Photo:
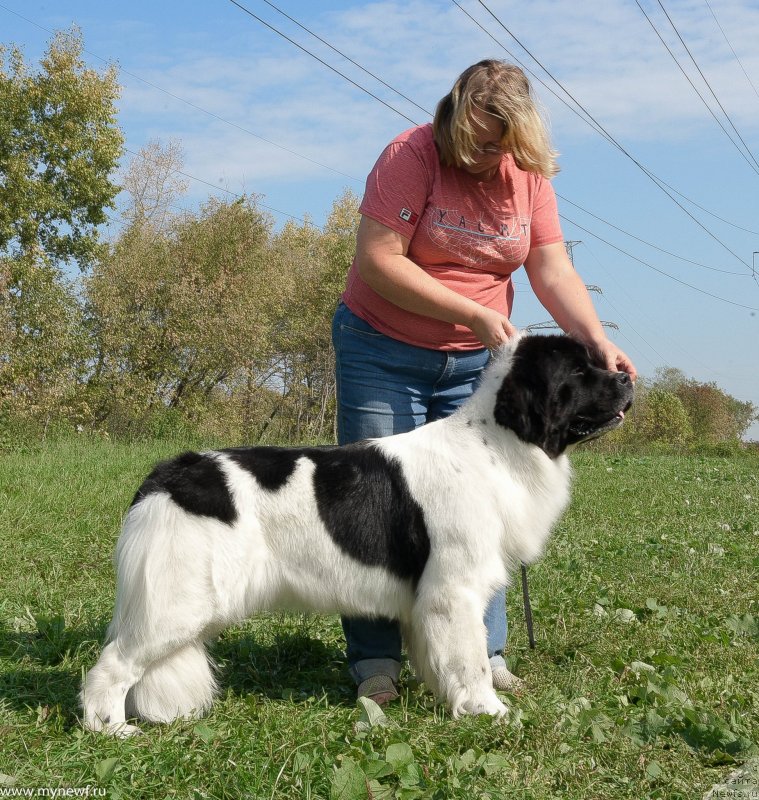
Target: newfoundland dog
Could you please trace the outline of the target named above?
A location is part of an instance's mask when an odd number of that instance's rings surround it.
[[[218,685],[203,642],[257,612],[290,609],[399,619],[415,671],[455,715],[483,713],[500,716],[507,710],[492,688],[482,615],[492,592],[507,582],[510,569],[538,558],[553,526],[568,504],[571,472],[566,449],[618,426],[631,403],[634,389],[627,373],[607,371],[583,345],[565,336],[517,336],[495,353],[475,394],[454,415],[405,434],[338,447],[241,447],[183,455],[157,466],[138,490],[126,517],[115,555],[118,579],[115,610],[101,658],[87,674],[82,692],[85,726],[125,736],[138,730],[125,721],[132,717],[161,722],[202,713],[211,706]]]

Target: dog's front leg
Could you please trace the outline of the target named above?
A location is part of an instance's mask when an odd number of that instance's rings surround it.
[[[493,688],[490,666],[487,656],[486,632],[483,621],[484,603],[476,591],[460,587],[436,587],[433,591],[419,591],[412,615],[412,629],[413,655],[422,677],[437,695],[446,700],[454,717],[464,714],[488,714],[500,717],[507,713],[507,708],[498,698]]]

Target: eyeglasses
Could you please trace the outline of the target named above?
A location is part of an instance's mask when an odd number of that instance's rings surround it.
[[[502,146],[491,143],[489,143],[481,147],[475,145],[473,149],[475,153],[486,155],[501,155],[505,152]]]

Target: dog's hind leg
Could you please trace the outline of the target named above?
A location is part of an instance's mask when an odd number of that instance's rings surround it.
[[[86,676],[81,698],[84,711],[84,726],[91,730],[126,736],[139,730],[125,721],[133,716],[152,722],[169,722],[175,719],[201,715],[211,707],[218,687],[202,641],[194,640],[181,644],[175,644],[129,646],[125,639],[118,636],[105,647],[99,660]]]
[[[493,689],[490,668],[487,656],[486,632],[483,621],[484,605],[477,592],[462,587],[452,590],[448,586],[444,592],[437,588],[420,591],[412,616],[414,657],[424,679],[435,693],[446,700],[454,717],[464,714],[488,714],[500,717],[507,713],[507,708],[499,699]]]
[[[209,710],[213,703],[218,688],[209,659],[202,641],[193,641],[149,665],[140,680],[131,688],[126,698],[126,715],[153,722],[169,722],[175,719],[198,716]]]

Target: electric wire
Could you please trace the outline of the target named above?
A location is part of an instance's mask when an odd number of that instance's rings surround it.
[[[236,123],[222,117],[128,70],[120,66],[120,72],[197,110],[223,123],[235,128],[253,137],[299,158],[314,164],[358,183],[364,183],[361,180],[331,167],[264,137]],[[336,52],[349,60],[365,72],[378,80],[400,96],[407,100],[426,113],[431,114],[398,90],[385,82],[356,62],[350,59],[328,42],[315,34],[296,20],[283,12],[267,0],[264,1],[299,26],[310,33]],[[454,0],[455,4],[484,32],[505,50],[515,63],[517,63],[545,88],[556,96],[571,110],[576,113],[575,109],[570,106],[555,94],[552,89],[524,64],[517,57],[490,34]],[[697,208],[724,223],[750,234],[759,235],[759,232],[743,227],[721,217],[715,213],[697,203],[666,182],[659,178],[669,189]],[[597,216],[591,212],[573,203],[563,196],[564,201],[576,206],[581,210],[608,225],[633,238],[637,238],[628,232]],[[0,8],[10,12],[32,25],[52,35],[53,31],[0,4]],[[711,269],[716,268],[694,262],[667,251],[641,239],[640,240],[653,248],[684,261]],[[85,49],[87,54],[105,63],[112,63],[100,55]],[[271,209],[277,213],[302,221],[297,217],[276,209]],[[202,181],[192,175],[192,180]],[[603,131],[595,128],[603,136]],[[726,271],[729,274],[739,274]]]
[[[741,60],[733,47],[708,0],[704,0],[705,3],[713,17],[715,22],[732,53],[739,65],[748,82],[759,99],[759,91],[752,81]]]
[[[294,40],[252,12],[236,0],[229,0],[229,2],[254,19],[302,51],[307,54],[354,86],[409,122],[413,125],[419,124],[408,116],[391,105],[381,98],[364,87]]]
[[[537,82],[541,85],[570,111],[577,116],[615,147],[620,148],[612,137],[592,119],[582,115],[578,110],[561,97],[544,81],[499,40],[494,36],[456,0],[452,0],[453,4],[466,16],[486,35],[508,55],[514,63],[518,65]],[[649,176],[655,179],[684,200],[705,213],[734,228],[758,236],[759,232],[744,227],[722,217],[706,208],[687,196],[660,177],[652,173]],[[646,168],[638,164],[645,172]],[[556,78],[551,78],[557,83]]]
[[[184,104],[242,132],[292,155],[323,168],[357,183],[363,184],[364,181],[288,148],[279,143],[264,137],[240,125],[194,103],[126,69],[119,65],[119,72],[132,78]],[[0,8],[16,16],[26,22],[51,35],[55,35],[55,31],[49,29],[9,8],[4,5],[0,4]],[[113,62],[89,50],[83,48],[83,52],[105,64],[112,64]]]
[[[681,354],[690,359],[708,373],[718,378],[734,381],[741,381],[745,379],[741,376],[730,375],[716,370],[704,362],[700,358],[684,348],[674,339],[667,329],[656,334],[659,339],[667,340],[669,344],[675,347]],[[618,315],[631,329],[659,358],[662,364],[666,364],[667,360],[630,322],[608,298],[604,292],[603,298]],[[615,276],[599,259],[593,250],[588,246],[587,242],[582,242],[583,246],[593,259],[606,274],[617,286],[623,294],[627,293],[625,289]],[[644,322],[651,328],[657,327],[654,322],[643,313]],[[637,308],[638,314],[642,313],[640,308]]]
[[[431,117],[433,114],[423,107],[375,74],[357,62],[310,29],[285,12],[269,0],[262,1],[290,21],[349,62],[381,84],[424,113]]]
[[[706,268],[711,270],[728,274],[741,275],[744,273],[737,273],[712,267],[687,259],[665,250],[630,233],[585,209],[575,203],[560,195],[558,195],[562,200],[579,209],[601,222],[626,235],[661,252],[689,263]],[[268,142],[269,140],[264,139],[256,134],[221,117],[176,95],[136,75],[125,70],[121,71],[131,76],[156,89],[165,93],[170,96],[183,102],[198,110],[203,112],[225,123],[233,126],[255,137]],[[180,170],[172,170],[175,172],[194,181],[204,184],[216,190],[222,191],[238,199],[242,196],[232,191],[218,186],[191,174]],[[304,26],[299,23],[291,17],[283,12],[272,3],[268,2],[268,0],[263,0],[269,5],[283,15],[303,29],[311,34],[342,56],[348,58],[347,56],[324,40],[319,37]],[[314,224],[297,216],[265,204],[263,203],[258,203],[261,207],[304,224]],[[417,104],[415,103],[393,87],[381,80],[375,75],[362,67],[354,61],[347,59],[349,60],[368,74],[375,78],[400,96],[412,103],[418,108],[428,114],[430,113]],[[539,65],[565,92],[578,106],[582,107],[570,93],[566,92],[561,85],[539,61],[516,39],[510,31],[507,31],[528,53]],[[509,56],[513,59],[529,72],[534,77],[541,82],[541,84],[550,91],[552,91],[543,81],[526,67],[526,65],[520,63],[514,54],[504,47]],[[43,30],[50,31],[42,26],[20,15],[15,12],[11,11],[25,21]],[[454,0],[453,0],[454,4],[458,6],[470,19],[487,33],[483,27],[473,18]],[[125,151],[137,157],[146,158],[145,154],[135,152],[125,147]],[[84,51],[105,62],[107,60],[100,56],[89,51]],[[301,154],[294,151],[288,151],[297,156],[311,161]],[[690,202],[694,202],[684,195],[678,192],[682,197]],[[603,135],[606,135],[602,128],[595,128]],[[317,162],[313,162],[328,169],[332,169],[324,165]],[[0,4],[0,7],[10,11],[11,10]],[[351,176],[346,175],[343,173],[339,173],[354,180]],[[233,0],[229,0],[238,6],[240,5]],[[606,136],[609,140],[613,142],[613,138]],[[272,144],[282,147],[273,142],[269,142]],[[485,3],[480,3],[486,8]],[[701,209],[709,213],[708,210]],[[555,95],[555,91],[551,93]],[[674,188],[673,191],[677,191]]]
[[[628,158],[697,225],[711,238],[745,266],[751,269],[749,264],[737,254],[679,202],[665,187],[658,177],[633,156],[630,152],[599,123],[593,116],[530,51],[494,13],[482,0],[478,0],[479,4],[484,8],[497,23],[533,60],[550,78],[582,111],[588,119],[579,114],[575,109],[573,109],[578,116],[585,121],[592,120],[591,126],[598,132],[602,131],[603,137]],[[451,0],[454,4],[461,8],[457,0]],[[504,47],[507,53],[510,52]],[[467,16],[472,18],[467,12]]]
[[[759,232],[742,226],[732,222],[722,217],[700,205],[660,178],[661,182],[672,191],[680,196],[686,201],[707,214],[713,217],[721,222],[739,230],[754,235],[759,235]]]
[[[586,214],[619,232],[643,244],[664,254],[690,264],[715,272],[730,275],[745,277],[751,277],[747,272],[738,272],[719,268],[708,265],[680,256],[643,239],[600,217],[564,196],[557,192],[556,195],[563,202],[569,204]]]
[[[667,51],[678,68],[712,117],[737,151],[753,171],[759,174],[759,164],[753,156],[719,101],[717,102],[748,152],[748,156],[743,151],[722,123],[680,63],[670,47],[666,42],[652,20],[639,1],[636,0],[636,4],[661,43]],[[682,44],[690,56],[690,52],[663,6],[663,9]],[[695,65],[707,85],[712,90],[697,64]],[[695,62],[691,55],[691,60]],[[753,159],[754,164],[750,163]]]
[[[601,296],[619,318],[623,320],[632,332],[659,358],[662,363],[666,363],[666,359],[638,330],[607,296],[604,291]],[[596,262],[602,270],[616,280],[608,269],[601,262],[590,247],[588,247],[587,243],[583,243],[586,250]],[[618,282],[617,283],[624,293],[624,290]]]
[[[726,110],[692,53],[690,49],[677,28],[669,13],[664,6],[661,0],[657,0],[658,3],[689,57],[708,89],[717,104],[753,162],[759,168],[759,162],[753,154],[735,125],[730,115]]]
[[[680,279],[621,248],[573,220],[560,213],[560,217],[567,222],[629,258],[670,279],[699,293],[724,303],[755,312],[759,311],[759,308],[746,305],[711,293],[701,288]]]

